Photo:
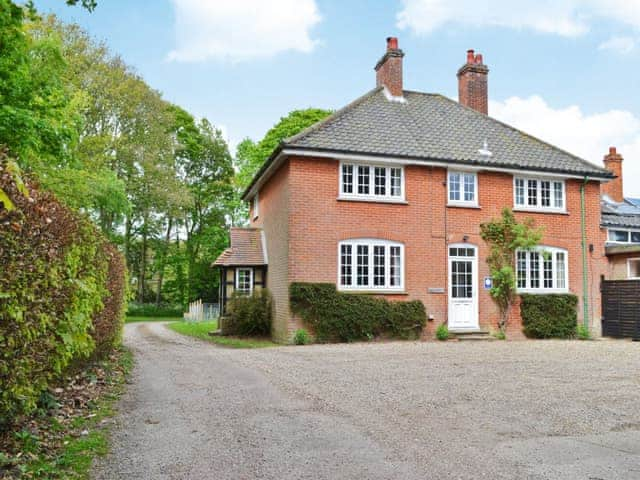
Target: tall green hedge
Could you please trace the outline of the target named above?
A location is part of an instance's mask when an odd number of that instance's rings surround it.
[[[528,294],[522,294],[520,307],[523,329],[526,336],[533,338],[569,338],[575,335],[577,324],[577,309],[578,297],[572,294],[544,294],[540,295]]]
[[[320,283],[291,283],[290,288],[291,309],[314,329],[318,341],[347,341],[366,340],[385,334],[395,338],[409,339],[418,338],[426,323],[426,314],[424,306],[421,301],[392,301],[369,295],[338,293],[334,284]]]
[[[104,350],[118,341],[124,309],[124,299],[126,286],[123,261],[120,254],[110,246],[89,220],[65,207],[50,194],[38,190],[34,184],[22,181],[17,167],[0,154],[0,429],[17,416],[32,411],[42,391],[72,363],[90,357],[97,345]]]

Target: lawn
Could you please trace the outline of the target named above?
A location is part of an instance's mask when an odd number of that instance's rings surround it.
[[[232,348],[261,348],[274,346],[278,345],[268,339],[260,338],[233,337],[229,336],[212,336],[208,333],[217,329],[217,321],[194,323],[189,323],[182,321],[176,321],[168,324],[169,328],[178,333],[190,336],[216,344]]]
[[[147,322],[151,322],[166,321],[173,322],[180,321],[183,319],[180,317],[156,317],[150,316],[152,317],[138,316],[127,316],[124,323]]]

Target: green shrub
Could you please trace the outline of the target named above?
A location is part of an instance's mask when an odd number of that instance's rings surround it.
[[[577,321],[577,313],[576,309],[578,300],[576,296],[571,294],[547,294],[543,295],[523,294],[521,298],[521,316],[525,335],[532,338],[570,338],[576,333]]]
[[[447,324],[443,323],[437,327],[436,332],[436,338],[441,341],[447,341],[449,337],[449,333]]]
[[[504,331],[500,330],[494,332],[492,332],[491,335],[498,340],[506,340],[506,334]]]
[[[126,315],[134,317],[144,317],[167,318],[183,317],[184,312],[182,307],[178,305],[164,305],[162,304],[158,306],[154,304],[131,302],[128,305]]]
[[[299,329],[295,332],[294,336],[293,341],[295,345],[305,345],[310,344],[312,340],[311,337],[308,332],[304,329]]]
[[[319,341],[349,341],[366,340],[385,334],[398,338],[417,338],[426,324],[426,312],[421,301],[391,302],[385,299],[369,295],[338,293],[334,284],[316,283],[292,283],[290,287],[291,310],[312,327]]]
[[[35,409],[42,392],[73,363],[89,358],[98,342],[104,346],[111,342],[117,342],[122,311],[114,308],[100,316],[106,304],[111,301],[110,286],[115,290],[124,289],[124,275],[110,274],[109,263],[113,258],[104,238],[87,218],[70,210],[61,204],[50,194],[38,190],[32,182],[22,181],[18,167],[0,154],[0,267],[0,428],[5,428],[21,415],[30,413]]]
[[[270,292],[266,289],[261,289],[253,292],[252,296],[240,295],[235,293],[230,299],[227,305],[227,313],[223,325],[223,334],[228,335],[251,336],[266,336],[270,334],[271,328],[272,306],[272,300]]]
[[[589,340],[592,338],[591,333],[588,327],[584,326],[586,325],[579,324],[576,328],[576,337],[580,340]]]

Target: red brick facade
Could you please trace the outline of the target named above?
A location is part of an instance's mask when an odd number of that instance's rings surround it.
[[[485,260],[488,253],[486,246],[479,236],[479,224],[499,216],[504,206],[513,207],[513,175],[509,173],[478,172],[478,208],[452,207],[447,205],[446,168],[409,165],[405,167],[406,204],[352,201],[339,200],[339,161],[333,159],[290,157],[260,190],[260,216],[251,226],[264,226],[269,257],[268,286],[274,294],[276,306],[275,337],[281,341],[287,341],[299,323],[292,319],[288,306],[287,293],[290,282],[338,282],[338,241],[355,238],[375,238],[400,242],[405,245],[405,293],[386,296],[398,300],[419,299],[424,303],[428,314],[433,317],[425,331],[425,337],[432,337],[436,325],[447,321],[448,244],[466,242],[478,247],[478,269],[479,321],[481,328],[496,329],[498,311],[482,281],[489,273]],[[515,212],[518,218],[532,217],[536,225],[545,228],[541,245],[567,249],[569,290],[580,297],[579,318],[583,318],[583,269],[580,197],[581,180],[566,179],[566,214]],[[607,267],[604,249],[605,233],[600,227],[600,188],[598,182],[589,182],[585,188],[587,253],[588,312],[592,329],[597,335],[600,327],[599,282]],[[518,309],[514,309],[508,332],[510,338],[522,337]],[[429,288],[443,288],[445,293],[429,293]]]

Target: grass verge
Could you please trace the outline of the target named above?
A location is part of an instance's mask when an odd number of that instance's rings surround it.
[[[211,322],[191,323],[180,321],[167,324],[169,328],[178,333],[196,338],[220,345],[232,348],[264,348],[278,345],[270,340],[261,338],[231,337],[233,336],[212,336],[208,333],[217,329],[217,322],[213,321]]]
[[[48,396],[49,410],[42,407],[37,415],[23,421],[21,426],[9,434],[10,438],[0,456],[0,479],[88,479],[94,457],[105,455],[108,451],[109,418],[114,414],[114,404],[123,392],[126,379],[133,365],[132,355],[128,350],[122,349],[115,352],[106,360],[97,362],[76,375],[68,378]]]
[[[180,317],[155,317],[133,316],[127,316],[125,319],[125,323],[148,322],[153,322],[166,321],[171,322],[180,321],[183,319]]]

